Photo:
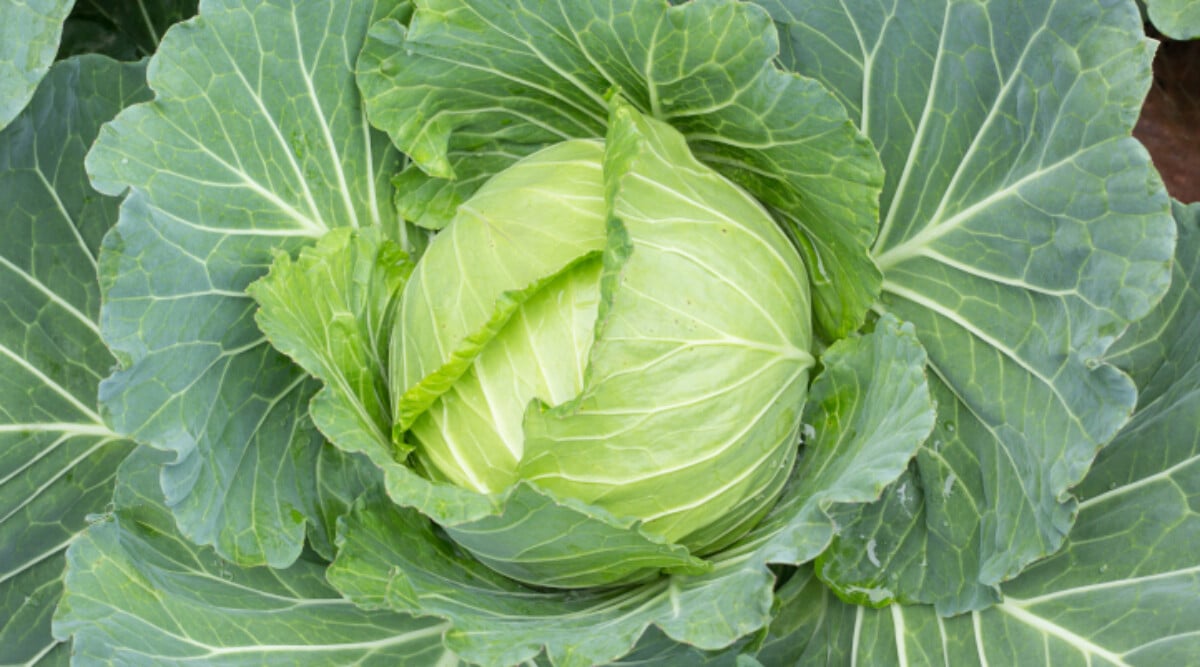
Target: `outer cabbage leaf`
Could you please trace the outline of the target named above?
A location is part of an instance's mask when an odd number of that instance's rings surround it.
[[[148,98],[143,65],[121,65],[102,57],[88,57],[55,64],[26,108],[0,135],[0,235],[0,388],[0,664],[64,663],[70,651],[50,635],[50,616],[60,594],[65,546],[88,524],[89,515],[103,512],[110,498],[117,466],[132,446],[110,430],[96,410],[96,387],[115,362],[99,337],[100,288],[94,271],[101,237],[116,218],[119,199],[101,196],[89,187],[83,167],[84,153],[102,125],[126,105]]]
[[[1194,344],[1200,334],[1200,210],[1200,204],[1185,205],[1175,201],[1172,208],[1179,230],[1179,240],[1173,267],[1171,288],[1160,304],[1148,315],[1131,326],[1110,350],[1107,360],[1128,373],[1136,381],[1139,391],[1139,410],[1156,402],[1161,396],[1175,388],[1181,378],[1200,365],[1200,347]]]
[[[749,638],[743,639],[730,648],[719,651],[705,651],[692,646],[676,642],[656,628],[650,627],[632,651],[611,664],[623,667],[726,667],[760,667],[742,653],[742,648]]]
[[[65,596],[55,616],[55,633],[62,638],[74,637],[74,658],[81,662],[135,665],[193,664],[220,665],[300,664],[307,665],[458,665],[458,660],[441,645],[446,623],[384,611],[366,611],[341,598],[323,579],[323,564],[302,559],[286,569],[240,568],[221,559],[210,548],[196,547],[179,534],[156,481],[164,453],[141,448],[121,467],[113,514],[88,530],[69,549]]]
[[[776,592],[778,607],[769,629],[757,647],[739,652],[744,658],[747,653],[753,654],[759,665],[846,665],[855,664],[852,652],[862,637],[856,641],[854,616],[860,608],[840,601],[834,594],[816,575],[812,566],[805,565],[797,568]],[[732,664],[735,656],[726,654],[726,664]],[[931,661],[924,664],[936,664]]]
[[[0,130],[8,125],[31,99],[54,59],[62,33],[64,21],[71,10],[74,0],[14,0],[0,5]]]
[[[87,160],[94,185],[104,193],[132,190],[100,261],[105,298],[101,327],[122,368],[101,385],[101,403],[116,430],[176,455],[161,477],[183,535],[240,563],[285,566],[298,556],[314,502],[322,439],[307,417],[308,403],[317,385],[265,340],[253,322],[254,302],[243,293],[246,286],[264,273],[276,251],[293,252],[336,226],[373,226],[401,235],[388,198],[387,176],[399,167],[399,158],[384,136],[368,130],[354,83],[352,65],[373,13],[374,2],[307,3],[218,0],[202,3],[200,17],[171,28],[151,62],[148,75],[157,100],[128,109],[103,130]]]
[[[876,144],[887,169],[881,229],[872,251],[885,276],[879,310],[912,322],[928,352],[940,425],[918,456],[913,478],[900,483],[846,532],[821,571],[837,587],[887,588],[902,599],[935,602],[943,613],[979,608],[997,600],[996,585],[1060,546],[1076,510],[1068,489],[1082,479],[1097,451],[1117,433],[1134,407],[1136,391],[1128,377],[1103,361],[1104,352],[1128,323],[1145,315],[1166,290],[1174,234],[1166,195],[1145,151],[1129,134],[1149,82],[1153,43],[1144,37],[1132,3],[1070,2],[908,2],[852,3],[762,0],[782,27],[784,63],[829,85]],[[913,480],[921,482],[921,502],[906,513],[901,494],[913,498]],[[883,572],[865,555],[873,539]]]
[[[1200,498],[1200,356],[1194,343],[1200,327],[1200,205],[1175,205],[1180,238],[1171,290],[1160,305],[1114,345],[1111,361],[1135,377],[1141,390],[1136,415],[1099,457],[1077,492],[1081,498],[1078,518],[1061,551],[1038,563],[1002,587],[1004,602],[985,611],[942,619],[930,605],[894,606],[878,611],[842,603],[802,570],[793,581],[802,582],[802,591],[793,594],[790,581],[780,592],[782,607],[758,656],[763,664],[934,664],[964,665],[1021,664],[1150,666],[1191,663],[1200,652]]]
[[[755,7],[731,0],[702,0],[671,8],[665,0],[637,0],[566,2],[436,0],[421,4],[408,30],[395,19],[377,22],[359,61],[360,81],[371,117],[415,163],[396,180],[400,208],[408,217],[431,227],[444,226],[460,203],[485,180],[524,155],[569,138],[604,137],[609,89],[616,89],[644,113],[668,122],[684,134],[697,157],[752,193],[790,230],[802,251],[812,285],[817,327],[832,339],[856,329],[878,294],[878,272],[865,251],[875,233],[880,170],[871,146],[856,131],[834,99],[816,82],[779,71],[773,64],[779,41],[768,17]]]
[[[329,569],[329,580],[349,598],[363,605],[432,614],[449,619],[454,627],[446,635],[447,646],[468,661],[505,665],[531,659],[543,650],[554,665],[599,665],[626,655],[652,624],[650,641],[662,643],[661,634],[704,651],[720,649],[766,626],[772,617],[774,574],[767,563],[803,563],[827,547],[834,528],[824,511],[840,503],[869,502],[900,471],[933,423],[933,411],[923,373],[925,357],[910,328],[887,316],[873,333],[839,342],[826,355],[825,372],[815,380],[807,420],[819,426],[799,470],[778,505],[745,539],[712,558],[713,572],[701,575],[671,575],[643,584],[618,589],[554,592],[526,587],[495,573],[436,533],[418,512],[397,507],[381,496],[367,496],[341,524],[338,558]]]
[[[1200,5],[1193,0],[1146,0],[1145,4],[1150,20],[1157,29],[1170,38],[1181,40],[1187,40],[1200,38]]]

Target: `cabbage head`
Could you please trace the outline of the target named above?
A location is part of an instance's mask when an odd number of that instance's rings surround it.
[[[429,477],[487,494],[500,492],[525,479],[557,497],[582,501],[616,515],[641,520],[645,532],[703,555],[730,543],[756,522],[775,500],[794,462],[800,418],[812,362],[809,285],[798,252],[755,198],[693,158],[681,134],[617,101],[606,140],[573,139],[542,149],[494,176],[469,199],[424,253],[403,293],[392,336],[390,385],[397,400],[395,424],[409,431],[416,461]]]

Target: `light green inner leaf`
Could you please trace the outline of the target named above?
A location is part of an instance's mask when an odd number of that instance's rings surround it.
[[[600,160],[603,145],[594,141],[571,141],[551,147],[495,177],[461,208],[454,224],[437,237],[424,254],[402,298],[396,327],[391,339],[391,386],[398,397],[395,420],[400,429],[408,428],[433,402],[453,385],[528,299],[542,291],[562,272],[603,248],[605,207],[602,195]]]

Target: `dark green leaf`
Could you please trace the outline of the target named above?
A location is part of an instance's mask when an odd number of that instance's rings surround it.
[[[89,187],[83,167],[84,154],[100,127],[126,105],[147,98],[143,64],[121,65],[103,57],[86,57],[55,64],[28,106],[0,135],[0,202],[0,339],[0,664],[36,662],[56,649],[50,633],[50,617],[61,590],[63,552],[73,536],[107,508],[116,467],[132,446],[110,430],[96,409],[96,387],[115,362],[101,341],[99,324],[100,290],[96,276],[96,257],[102,236],[116,218],[119,198],[101,196]]]
[[[351,69],[374,8],[374,2],[306,3],[223,0],[204,3],[201,16],[169,31],[149,67],[156,101],[131,108],[106,127],[87,160],[95,186],[106,193],[132,190],[100,262],[106,302],[101,321],[105,337],[122,365],[101,387],[101,401],[116,430],[176,455],[161,478],[184,535],[240,563],[286,566],[299,555],[318,479],[314,478],[322,439],[308,418],[308,403],[318,384],[268,344],[253,321],[254,304],[243,289],[266,271],[275,251],[293,252],[337,226],[378,226],[390,235],[402,233],[389,203],[388,177],[400,161],[383,136],[368,131]]]
[[[458,665],[458,660],[441,646],[445,623],[384,611],[366,611],[341,598],[324,580],[323,564],[302,559],[287,569],[240,568],[219,558],[210,548],[195,547],[176,531],[173,516],[164,505],[157,477],[166,456],[145,448],[137,450],[121,468],[114,514],[89,530],[69,548],[66,592],[55,618],[54,632],[61,637],[74,636],[74,660],[88,664],[157,665],[381,665]]]
[[[1143,325],[1128,332],[1117,346],[1122,352],[1112,360],[1138,378],[1144,389],[1137,414],[1104,451],[1077,491],[1081,498],[1078,518],[1062,549],[1001,587],[1005,599],[994,608],[942,619],[930,605],[892,606],[882,611],[847,605],[808,582],[800,596],[791,596],[790,583],[779,592],[782,606],[761,654],[764,664],[823,664],[1068,665],[1158,666],[1191,664],[1200,653],[1200,459],[1200,367],[1194,347],[1200,325],[1200,205],[1175,206],[1181,237],[1171,291]]]
[[[924,510],[900,522],[886,503],[869,511],[843,538],[842,554],[862,554],[874,539],[878,560],[898,569],[890,577],[902,599],[936,602],[943,613],[984,607],[997,599],[996,585],[1060,546],[1075,513],[1068,489],[1082,479],[1098,450],[1113,438],[1132,412],[1137,392],[1128,377],[1102,360],[1107,348],[1127,325],[1147,313],[1166,290],[1174,235],[1167,197],[1145,151],[1129,134],[1149,82],[1153,43],[1145,38],[1133,3],[1049,1],[825,2],[761,0],[781,26],[784,63],[829,85],[877,145],[887,171],[880,232],[872,252],[884,275],[880,310],[912,322],[927,351],[939,425],[916,461]],[[844,586],[870,586],[860,567],[846,562]],[[900,482],[890,493],[913,493]]]

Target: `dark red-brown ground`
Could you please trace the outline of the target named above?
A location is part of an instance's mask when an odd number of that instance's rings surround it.
[[[1148,148],[1172,196],[1184,202],[1200,202],[1200,40],[1185,42],[1166,40],[1159,48],[1154,64],[1154,81],[1133,134]],[[1152,34],[1155,38],[1162,39],[1158,34]]]

